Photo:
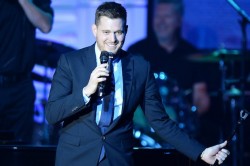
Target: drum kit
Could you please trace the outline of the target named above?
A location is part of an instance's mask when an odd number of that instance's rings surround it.
[[[206,51],[201,51],[198,53],[193,54],[187,57],[191,61],[198,62],[203,63],[201,62],[208,63],[218,63],[222,61],[227,62],[231,61],[235,61],[250,60],[250,56],[243,57],[240,50],[232,49],[219,49],[214,51],[210,51],[204,50]]]
[[[250,92],[245,89],[242,89],[243,79],[245,84],[250,84],[249,79],[245,78],[234,78],[234,76],[228,75],[227,72],[232,65],[233,64],[237,64],[239,68],[242,62],[246,63],[250,62],[250,55],[243,57],[241,50],[223,49],[217,50],[208,50],[193,54],[188,56],[186,60],[196,63],[203,63],[210,64],[214,64],[218,65],[218,71],[220,71],[221,81],[220,79],[221,84],[217,86],[219,89],[215,92],[208,93],[212,96],[221,96],[222,100],[222,105],[227,105],[230,103],[229,109],[232,113],[231,117],[232,116],[230,124],[231,126],[237,121],[235,113],[234,114],[236,108],[235,104],[241,105],[239,102],[242,97],[250,97]],[[190,134],[190,135],[194,135],[197,130],[196,122],[197,116],[195,108],[192,104],[188,98],[187,94],[192,93],[192,91],[188,92],[180,87],[177,81],[173,79],[166,76],[166,73],[162,72],[154,73],[157,82],[159,86],[159,91],[161,95],[165,110],[169,114],[170,118],[177,122],[178,126]],[[160,146],[169,147],[163,142],[162,142],[150,127],[147,123],[144,116],[141,112],[139,106],[136,111],[134,119],[135,131],[135,137],[142,143],[137,145],[138,146],[156,148]],[[228,110],[221,110],[224,114],[228,114]],[[245,73],[250,77],[250,70]],[[138,133],[142,133],[139,135],[144,135],[144,137],[138,137]],[[240,77],[242,73],[237,73]],[[228,109],[228,105],[223,108]],[[233,101],[235,101],[233,106]]]
[[[191,90],[184,90],[179,86],[178,81],[174,79],[169,77],[165,72],[158,72],[154,74],[155,78],[159,88],[159,92],[161,96],[163,105],[166,112],[172,120],[176,122],[181,129],[185,131],[191,135],[194,135],[196,131],[196,123],[194,123],[196,118],[196,113],[188,99],[191,92]],[[139,147],[162,148],[173,148],[172,146],[161,139],[154,131],[151,127],[146,119],[140,106],[138,106],[134,114],[134,136],[137,140],[136,146]]]
[[[250,52],[247,52],[247,56],[243,56],[243,55],[242,51],[238,50],[222,49],[218,49],[220,50],[210,51],[202,51],[198,53],[190,55],[187,59],[190,61],[200,63],[215,63],[219,64],[219,68],[221,72],[221,83],[224,84],[221,88],[224,90],[224,85],[231,84],[237,84],[241,82],[242,81],[246,83],[250,81],[249,77],[250,77],[249,73],[250,72],[245,69],[247,67],[249,66],[248,62],[250,62]],[[224,91],[225,95],[234,96],[238,96],[242,94],[242,92],[234,86],[231,89]],[[243,69],[244,69],[244,74],[243,76],[238,73],[238,77],[243,77],[245,78],[232,78],[236,76],[230,76],[232,75],[227,76],[227,70],[231,70],[232,74],[236,72],[232,70],[237,70],[237,72],[242,72]],[[241,68],[242,63],[245,63],[244,64],[243,68]],[[245,94],[249,94],[249,92],[245,92]],[[232,69],[229,68],[231,67]]]
[[[246,90],[250,83],[250,72],[249,67],[250,57],[250,53],[247,49],[246,26],[250,21],[245,12],[239,8],[239,7],[233,0],[227,0],[237,11],[243,18],[241,22],[241,28],[243,35],[242,49],[229,49],[203,50],[197,53],[187,56],[187,60],[193,63],[208,64],[218,64],[218,68],[220,72],[220,82],[219,89],[215,92],[210,92],[210,96],[211,95],[221,96],[222,101],[223,115],[228,114],[228,103],[229,105],[229,109],[231,112],[231,118],[230,127],[237,122],[235,112],[238,113],[235,109],[239,109],[244,110],[246,106],[245,98],[250,96],[250,91]],[[160,86],[160,91],[166,110],[172,119],[177,121],[180,127],[187,130],[189,132],[195,131],[195,129],[188,125],[195,117],[194,113],[195,109],[191,103],[187,102],[186,95],[182,89],[178,86],[177,82],[169,79],[168,80],[160,79],[160,77],[155,77]],[[228,71],[232,71],[230,72],[239,74],[236,77],[234,74],[228,75]],[[222,136],[221,140],[222,139],[227,136]],[[220,118],[225,121],[224,117]],[[236,69],[238,71],[233,71]]]
[[[48,40],[36,39],[35,57],[36,55],[35,67],[32,73],[32,77],[35,82],[36,92],[37,90],[37,96],[35,104],[35,112],[34,116],[35,130],[33,138],[35,144],[54,144],[57,142],[56,131],[57,126],[53,127],[48,125],[45,119],[44,111],[46,103],[50,85],[52,81],[52,74],[56,67],[60,56],[64,53],[70,52],[75,50],[74,48],[67,46],[63,44]],[[36,70],[36,66],[40,66],[37,68]]]
[[[57,64],[58,61],[61,55],[61,54],[73,51],[75,50],[74,48],[67,46],[63,44],[48,40],[36,39],[35,55],[36,57],[35,64],[40,65],[46,68],[56,68]],[[41,75],[38,73],[33,72],[33,76],[34,80],[41,82],[46,82],[44,83],[50,82],[51,84],[51,78],[48,77],[50,76],[45,75]]]
[[[248,132],[241,126],[243,123],[242,116],[243,111],[245,116],[250,113],[246,109],[250,109],[249,105],[250,97],[250,85],[250,72],[249,68],[250,58],[250,52],[246,51],[244,45],[242,50],[231,50],[223,49],[214,51],[209,53],[201,54],[197,54],[191,55],[188,59],[194,62],[203,63],[218,63],[221,73],[221,88],[220,90],[223,112],[221,119],[222,123],[221,131],[222,133],[221,140],[227,140],[229,144],[226,148],[230,148],[231,154],[231,159],[230,163],[234,166],[243,166],[244,147],[244,135]],[[238,77],[227,75],[227,70],[231,69],[232,70],[236,70],[235,65],[238,69]],[[233,134],[228,138],[229,133],[233,131],[234,130]],[[214,165],[218,165],[217,161]]]
[[[233,97],[237,96],[246,95],[248,96],[250,92],[245,89],[244,89],[244,93],[240,87],[236,87],[236,85],[240,86],[244,83],[246,88],[246,84],[250,83],[250,78],[249,80],[250,74],[249,68],[250,56],[250,52],[247,52],[247,56],[242,56],[242,51],[238,50],[222,49],[218,49],[220,50],[202,52],[194,54],[188,57],[188,60],[199,63],[217,63],[221,72],[221,93],[227,97]],[[235,78],[235,75],[227,75],[227,71],[229,71],[230,70],[232,74],[233,73],[237,73],[237,78]],[[243,72],[240,70],[244,70],[244,76],[243,74],[238,72]],[[244,68],[241,67],[242,63],[244,63]],[[228,90],[227,85],[231,85]],[[236,72],[231,70],[237,70]]]

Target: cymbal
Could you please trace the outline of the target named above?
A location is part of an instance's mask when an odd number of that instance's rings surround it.
[[[40,65],[56,68],[58,60],[59,60],[60,56],[64,53],[70,52],[76,50],[73,48],[60,43],[58,43],[51,41],[39,39],[36,39],[36,48],[35,52],[36,56],[36,61],[35,63]]]
[[[205,52],[197,53],[193,54],[188,57],[188,60],[195,62],[218,62],[222,60],[225,61],[239,61],[244,59],[245,60],[250,60],[250,58],[249,56],[245,57],[242,56],[241,51],[237,50],[219,49],[221,50],[217,50],[210,52]]]
[[[229,96],[233,96],[231,97],[235,96],[239,96],[243,94],[242,93],[241,90],[235,87],[232,87],[224,93],[226,94],[224,95]]]
[[[224,93],[225,96],[230,97],[239,97],[243,95],[246,96],[250,96],[250,92],[249,90],[245,90],[242,94],[242,91],[240,89],[236,88],[231,88],[233,89],[226,90]],[[222,94],[220,93],[222,92],[215,91],[213,92],[211,92],[209,93],[210,97],[214,97]]]

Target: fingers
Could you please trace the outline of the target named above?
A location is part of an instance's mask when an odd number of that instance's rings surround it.
[[[216,160],[218,160],[218,164],[222,164],[226,158],[219,156],[216,155]]]
[[[226,155],[230,155],[230,154],[229,150],[225,149],[221,149],[221,152],[225,153]]]
[[[97,89],[99,83],[105,81],[109,75],[109,73],[107,69],[106,70],[107,64],[100,64],[102,65],[98,65],[92,72],[89,79],[87,86],[85,86],[85,92],[88,92],[88,95],[91,95],[95,93]]]
[[[227,141],[224,142],[205,149],[202,153],[201,158],[202,160],[209,164],[214,164],[215,160],[218,160],[219,164],[223,163],[226,158],[227,158],[230,153],[228,150],[223,148],[224,147],[227,145]]]
[[[107,64],[102,64],[98,66],[93,70],[93,74],[96,75],[100,77],[101,76],[108,76],[109,71],[107,69]]]
[[[97,81],[97,83],[102,81],[106,80],[106,78],[104,78],[109,76],[109,73],[107,69],[106,70],[107,64],[102,64],[98,66],[93,70],[93,72],[91,74],[91,79]]]
[[[221,149],[216,155],[216,159],[219,161],[219,165],[220,163],[221,165],[228,156],[229,154],[230,156],[230,152],[229,151],[225,149]]]

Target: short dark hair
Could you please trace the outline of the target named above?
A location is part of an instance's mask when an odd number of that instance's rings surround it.
[[[127,14],[126,10],[121,4],[114,2],[106,2],[102,3],[96,10],[95,17],[95,24],[98,25],[101,16],[105,16],[112,19],[116,18],[120,18],[124,20],[126,25],[127,18]]]
[[[174,4],[175,6],[175,8],[176,12],[180,14],[181,15],[185,14],[184,13],[184,5],[183,0],[155,0],[155,4],[154,5],[160,4],[163,3],[170,4]]]

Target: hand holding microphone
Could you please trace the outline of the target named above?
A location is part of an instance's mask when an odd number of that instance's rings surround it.
[[[109,75],[110,70],[109,70],[110,68],[108,64],[109,58],[110,53],[106,51],[102,51],[100,56],[100,60],[101,64],[96,67],[92,72],[90,76],[90,78],[87,85],[83,88],[83,92],[86,96],[90,97],[92,94],[97,93],[98,96],[101,97],[103,95],[105,86],[105,83]]]

